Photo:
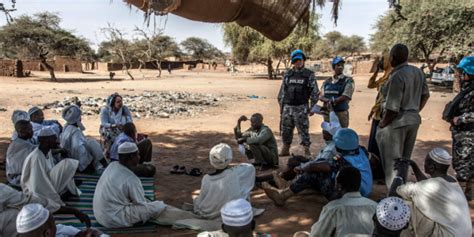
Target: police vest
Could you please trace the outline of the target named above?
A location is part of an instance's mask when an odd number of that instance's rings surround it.
[[[344,90],[349,78],[347,77],[343,77],[345,78],[340,79],[335,83],[331,83],[329,79],[324,82],[323,88],[324,92],[324,97],[330,99],[335,99],[343,94]],[[348,100],[340,103],[333,107],[333,108],[335,112],[347,111],[349,108]]]
[[[283,103],[287,105],[297,106],[300,105],[307,104],[309,100],[311,91],[309,85],[309,79],[313,72],[305,68],[298,72],[291,69],[288,71],[284,81],[285,85],[284,98]]]

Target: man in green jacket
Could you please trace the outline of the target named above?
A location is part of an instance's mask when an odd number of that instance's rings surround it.
[[[254,165],[262,166],[267,167],[271,167],[278,166],[278,150],[276,141],[272,131],[269,127],[263,124],[263,116],[258,113],[252,115],[250,119],[251,127],[242,133],[241,128],[241,121],[247,121],[248,119],[244,114],[237,120],[237,125],[234,129],[234,133],[237,140],[238,144],[243,146],[245,149],[245,154],[250,160],[255,159]]]

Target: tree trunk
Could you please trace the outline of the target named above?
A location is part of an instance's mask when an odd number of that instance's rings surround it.
[[[125,70],[126,74],[132,79],[130,80],[134,80],[134,78],[131,73],[130,73],[126,64],[127,63],[123,63],[123,67],[122,70]]]
[[[158,70],[159,72],[158,76],[157,77],[157,78],[161,78],[162,69],[161,66],[161,62],[159,60],[155,60],[157,61],[155,62]]]
[[[47,63],[45,56],[44,58],[41,58],[40,63],[44,66],[42,67],[46,67],[44,68],[49,71],[50,75],[52,81],[57,81],[57,78],[55,77],[54,68],[50,65]]]
[[[273,73],[272,60],[269,56],[269,58],[267,58],[267,64],[268,78],[269,80],[273,79]]]

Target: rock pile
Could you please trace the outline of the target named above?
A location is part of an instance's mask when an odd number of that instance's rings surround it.
[[[123,104],[127,106],[135,118],[168,118],[176,116],[194,116],[198,113],[205,111],[209,107],[216,107],[223,101],[228,100],[239,99],[235,96],[218,96],[211,94],[199,94],[184,92],[143,92],[145,93],[134,95],[121,95],[123,98]],[[74,97],[65,97],[63,101],[56,101],[52,103],[42,105],[44,109],[50,109],[54,112],[60,114],[64,108],[72,104],[76,104],[80,105],[84,115],[96,115],[100,113],[100,109],[106,105],[106,98],[88,97],[84,98]]]

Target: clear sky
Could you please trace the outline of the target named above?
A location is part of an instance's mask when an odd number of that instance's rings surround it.
[[[16,8],[19,9],[12,14],[14,17],[22,14],[32,14],[38,12],[45,11],[58,12],[62,20],[61,25],[65,28],[73,31],[77,34],[86,38],[92,43],[94,48],[105,38],[99,28],[107,26],[107,23],[112,23],[116,27],[128,33],[128,38],[132,37],[132,31],[136,26],[140,27],[144,27],[144,20],[143,13],[135,8],[130,8],[120,0],[80,0],[76,1],[66,0],[17,0]],[[357,34],[363,36],[367,40],[370,33],[373,33],[372,27],[376,19],[388,9],[388,4],[386,0],[345,0],[341,9],[337,27],[332,23],[330,14],[332,3],[327,3],[326,7],[316,10],[323,15],[320,22],[322,26],[322,33],[335,30],[347,35]],[[165,34],[172,36],[179,42],[190,36],[195,36],[205,38],[219,48],[229,52],[222,40],[222,32],[218,24],[212,24],[192,21],[172,15],[167,17],[156,17],[157,24],[164,27]],[[4,18],[0,16],[0,26],[6,23]]]

